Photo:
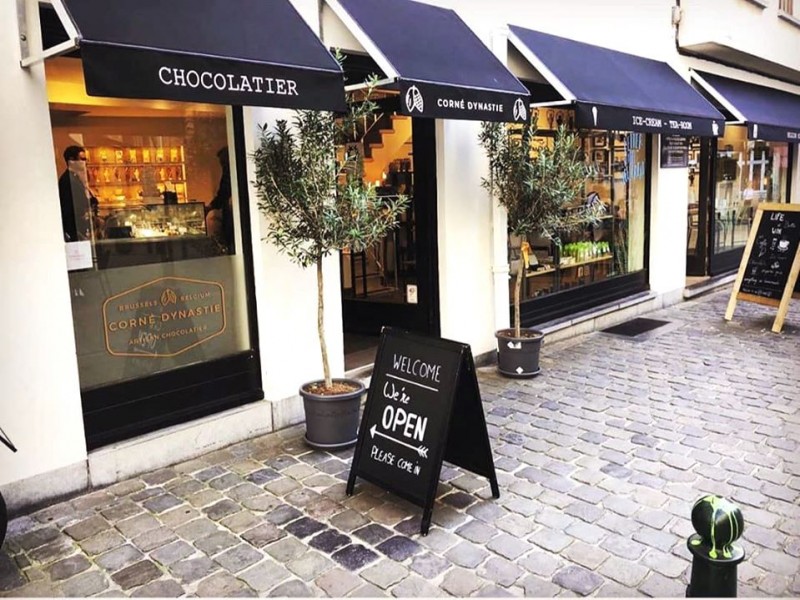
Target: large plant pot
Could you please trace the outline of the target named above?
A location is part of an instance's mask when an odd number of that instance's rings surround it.
[[[540,350],[544,334],[538,331],[530,330],[525,330],[527,335],[523,337],[515,337],[513,329],[498,330],[496,334],[498,351],[498,371],[505,376],[516,378],[529,378],[538,375],[541,370],[539,363]]]
[[[359,381],[348,379],[333,379],[334,382],[347,383],[357,387],[354,391],[335,395],[326,395],[314,393],[307,390],[308,386],[321,383],[317,381],[308,383],[300,387],[300,394],[303,399],[306,419],[306,433],[305,440],[311,447],[319,449],[340,449],[349,447],[356,443],[359,423],[359,417],[361,400],[365,392],[365,386]]]
[[[7,530],[7,526],[8,522],[6,505],[3,497],[0,492],[0,549],[2,547],[5,537]]]

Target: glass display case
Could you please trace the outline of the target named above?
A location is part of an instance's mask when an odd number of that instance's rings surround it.
[[[104,220],[100,237],[105,239],[152,238],[179,236],[206,236],[205,215],[205,208],[202,201],[176,204],[149,205],[112,209],[108,210]]]

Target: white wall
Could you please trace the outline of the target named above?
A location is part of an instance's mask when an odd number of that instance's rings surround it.
[[[315,266],[303,269],[293,263],[274,246],[264,240],[269,224],[257,209],[257,194],[253,182],[255,177],[251,158],[248,162],[250,190],[257,311],[263,383],[266,400],[277,401],[296,396],[300,385],[308,381],[321,378],[323,374],[317,331],[317,283]],[[343,332],[338,253],[325,260],[323,271],[326,339],[331,369],[334,376],[342,376],[344,371]],[[249,156],[257,145],[258,127],[265,123],[274,125],[276,119],[292,119],[293,111],[261,108],[249,108],[245,110],[246,142]],[[281,408],[281,414],[275,415],[277,427],[297,422],[301,416],[298,405],[293,408]],[[287,409],[291,414],[283,415]]]
[[[2,92],[0,108],[0,126],[5,140],[0,151],[0,179],[3,183],[2,202],[5,217],[0,222],[0,279],[2,286],[0,297],[0,329],[3,333],[2,354],[3,393],[0,402],[0,425],[20,450],[15,455],[0,446],[0,486],[71,465],[86,458],[72,317],[57,186],[57,175],[54,165],[49,115],[42,65],[26,70],[19,67],[20,53],[15,2],[1,2],[0,7],[0,88]],[[62,493],[85,482],[66,480],[60,483]],[[31,41],[38,45],[38,23],[31,23]]]
[[[253,236],[257,312],[262,373],[265,398],[274,402],[289,399],[294,401],[277,407],[273,417],[276,429],[302,420],[301,408],[296,398],[300,384],[323,377],[322,362],[317,331],[317,289],[316,268],[301,269],[264,239],[269,225],[258,211],[256,190],[252,184],[255,178],[252,160],[248,158],[248,176]],[[341,300],[339,259],[338,253],[326,258],[323,270],[326,340],[331,371],[335,378],[344,374],[343,328]],[[292,120],[295,111],[265,108],[246,108],[244,115],[246,143],[249,156],[258,143],[258,128],[265,123],[273,125],[277,119]],[[319,5],[317,0],[292,0],[292,3],[314,32],[319,32]]]
[[[454,9],[469,26],[483,39],[488,42],[493,31],[499,27],[511,24],[661,60],[675,52],[674,39],[670,23],[673,0],[616,0],[612,2],[601,2],[597,0],[539,0],[533,1],[509,0],[426,0],[426,3]]]
[[[800,72],[800,27],[778,17],[778,0],[769,1],[765,8],[747,0],[681,0],[682,16],[680,27],[680,46],[690,46],[709,42],[728,47],[769,61]]]
[[[687,235],[688,189],[688,168],[660,169],[659,164],[661,136],[653,136],[653,159],[651,167],[651,202],[649,238],[650,248],[649,276],[651,290],[656,293],[670,297],[678,295],[685,286],[685,275]]]
[[[481,178],[486,172],[486,161],[478,147],[479,123],[466,121],[436,120],[438,229],[441,336],[470,344],[473,354],[486,353],[494,348],[494,303],[492,266],[492,202],[488,194],[480,186]]]

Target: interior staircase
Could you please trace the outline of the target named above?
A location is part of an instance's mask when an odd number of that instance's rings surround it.
[[[412,127],[410,118],[383,113],[376,117],[371,123],[365,124],[362,139],[364,171],[366,180],[378,186],[384,185],[390,171],[390,166],[394,161],[410,159],[412,146]],[[343,254],[342,269],[343,288],[350,294],[359,297],[373,296],[378,294],[391,292],[397,290],[396,255],[396,233],[392,233],[366,252]]]
[[[393,115],[383,115],[387,118],[378,121],[367,133],[364,138],[364,169],[366,179],[371,182],[381,184],[383,180],[383,176],[389,172],[389,166],[393,160],[410,158],[411,154],[412,133],[411,118]]]

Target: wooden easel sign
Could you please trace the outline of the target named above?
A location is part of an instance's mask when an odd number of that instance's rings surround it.
[[[781,331],[792,297],[800,298],[800,285],[797,280],[800,269],[800,205],[771,203],[759,204],[725,315],[726,320],[732,320],[738,299],[778,308],[772,330],[776,334]]]
[[[383,328],[373,373],[346,489],[351,496],[358,476],[424,508],[420,531],[424,536],[428,533],[443,460],[489,479],[493,497],[500,496],[472,354],[468,345],[437,338],[429,338],[390,328]]]

